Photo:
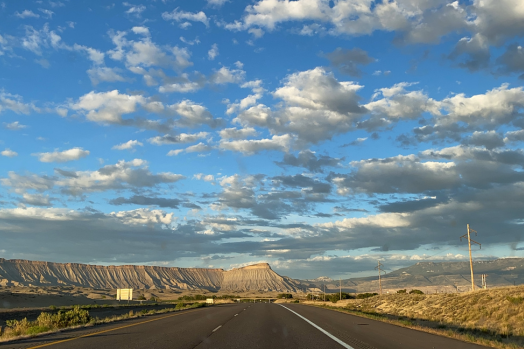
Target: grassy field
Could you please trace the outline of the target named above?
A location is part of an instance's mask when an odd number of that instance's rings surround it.
[[[431,332],[445,335],[498,348],[524,348],[524,286],[517,286],[483,290],[466,293],[434,294],[429,295],[407,294],[391,294],[362,299],[346,300],[335,303],[325,302],[306,302],[304,303],[334,307],[349,312]]]

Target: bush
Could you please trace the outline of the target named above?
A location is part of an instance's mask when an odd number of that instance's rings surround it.
[[[145,296],[144,295],[140,295],[137,299],[138,300],[146,300]]]
[[[401,289],[403,290],[399,290],[398,289],[397,294],[406,294],[407,292],[407,290],[405,289]]]
[[[418,294],[422,295],[425,293],[422,291],[417,289],[413,289],[408,293],[411,294]]]
[[[51,305],[48,307],[52,310],[56,310],[58,308],[56,306],[52,305]]]
[[[278,294],[277,297],[279,299],[291,299],[293,298],[292,294],[288,293],[280,293],[282,294]]]
[[[31,335],[55,329],[87,324],[90,320],[89,312],[80,308],[79,306],[75,306],[70,310],[65,312],[61,310],[56,314],[53,314],[42,312],[36,321],[28,321],[26,317],[22,320],[6,320],[6,328],[2,334],[3,337],[10,337],[22,335]]]
[[[185,308],[185,304],[181,302],[179,302],[175,307],[175,309],[181,309]]]
[[[361,293],[356,296],[357,299],[364,299],[376,296],[377,295],[379,294],[377,293]]]

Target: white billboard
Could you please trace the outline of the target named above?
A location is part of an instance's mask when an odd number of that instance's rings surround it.
[[[133,289],[117,289],[117,300],[132,300],[132,297]]]

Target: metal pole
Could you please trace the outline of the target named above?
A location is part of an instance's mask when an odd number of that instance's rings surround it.
[[[340,300],[342,300],[341,284],[341,278],[339,278],[340,284]]]

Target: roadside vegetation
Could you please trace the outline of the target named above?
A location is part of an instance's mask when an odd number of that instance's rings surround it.
[[[103,318],[91,317],[85,306],[73,306],[71,310],[60,310],[54,314],[46,312],[42,312],[36,321],[29,321],[25,318],[21,320],[8,320],[4,328],[0,327],[0,342],[16,339],[31,337],[44,333],[50,333],[69,328],[75,328],[83,326],[91,326],[150,315],[167,313],[181,310],[198,308],[206,306],[206,303],[196,302],[191,304],[180,302],[174,307],[159,310],[151,309],[143,309],[139,312],[130,311],[127,314]],[[51,311],[57,308],[53,306],[50,306]],[[98,305],[94,305],[93,308],[98,308]]]
[[[317,305],[403,326],[502,349],[524,348],[524,286],[517,286],[463,293],[433,294],[428,295],[417,292],[399,292],[395,294],[377,295],[340,302],[336,304],[307,302],[312,305]]]

